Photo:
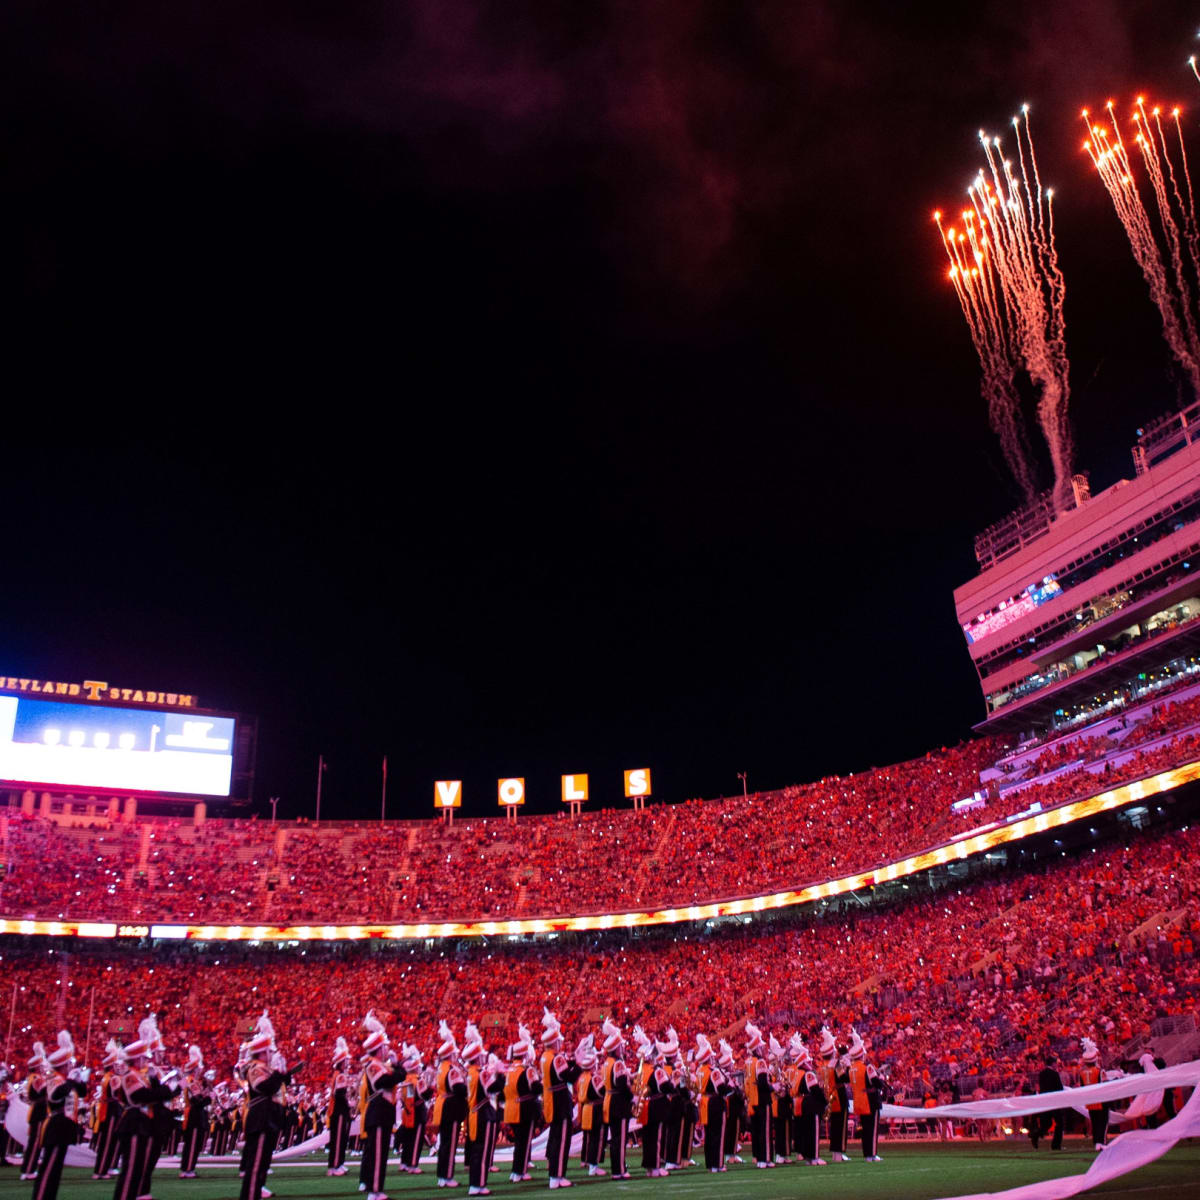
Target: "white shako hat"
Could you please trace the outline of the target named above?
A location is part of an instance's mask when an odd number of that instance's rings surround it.
[[[363,1055],[377,1053],[389,1044],[386,1030],[381,1021],[376,1017],[372,1007],[363,1019],[362,1025],[368,1032],[362,1043]]]
[[[344,1036],[339,1036],[336,1040],[332,1058],[332,1063],[335,1067],[340,1063],[344,1062],[349,1063],[352,1058],[347,1042]]]
[[[265,1008],[256,1024],[254,1034],[241,1048],[241,1058],[246,1059],[258,1054],[266,1053],[274,1048],[275,1031]]]
[[[1091,1039],[1084,1036],[1081,1040],[1081,1060],[1085,1062],[1096,1062],[1099,1058],[1099,1052],[1096,1043]]]
[[[560,1023],[557,1018],[545,1005],[542,1020],[543,1031],[541,1039],[544,1044],[556,1041],[562,1036]]]
[[[821,1027],[817,1051],[822,1058],[832,1058],[837,1052],[836,1042],[831,1032],[826,1025]]]
[[[672,1025],[667,1027],[665,1040],[656,1042],[657,1053],[664,1058],[672,1057],[679,1052],[679,1040],[678,1035]]]
[[[47,1064],[55,1068],[65,1066],[74,1058],[75,1048],[70,1033],[64,1030],[57,1034],[57,1046],[46,1058]]]
[[[202,1072],[204,1067],[204,1062],[202,1052],[200,1046],[192,1043],[189,1047],[189,1055],[184,1068],[185,1072]]]
[[[784,1047],[779,1042],[774,1033],[769,1035],[768,1048],[769,1057],[777,1062],[785,1057]]]
[[[464,1032],[464,1046],[461,1053],[463,1060],[469,1062],[479,1058],[485,1053],[481,1035],[476,1025],[472,1022],[467,1022]]]
[[[406,1071],[415,1071],[420,1067],[422,1058],[421,1052],[416,1045],[407,1043],[402,1041],[401,1056],[401,1061]]]
[[[154,1052],[162,1048],[162,1041],[155,1014],[151,1014],[139,1023],[137,1040],[126,1045],[124,1049],[125,1055],[129,1060],[151,1057]]]
[[[702,1033],[697,1033],[695,1039],[696,1046],[695,1053],[695,1063],[702,1064],[710,1060],[713,1056],[713,1049],[707,1037]]]
[[[508,1058],[514,1062],[527,1056],[533,1048],[531,1031],[522,1023],[518,1023],[518,1040],[508,1046]]]
[[[625,1040],[621,1029],[612,1021],[611,1017],[605,1017],[602,1027],[603,1040],[602,1049],[606,1054],[623,1047]]]
[[[115,1038],[110,1038],[107,1043],[105,1049],[105,1054],[101,1062],[101,1067],[107,1067],[114,1066],[125,1061],[125,1052]]]
[[[439,1024],[438,1035],[442,1040],[437,1049],[436,1056],[440,1059],[447,1059],[458,1052],[457,1042],[452,1031],[446,1021],[442,1019]]]
[[[865,1057],[865,1046],[861,1038],[853,1026],[850,1030],[850,1043],[848,1053],[849,1059],[857,1061]]]
[[[597,1059],[594,1034],[589,1034],[578,1043],[575,1052],[576,1063],[585,1070],[590,1070],[595,1066]]]
[[[753,1052],[762,1048],[765,1044],[761,1030],[754,1024],[748,1020],[745,1025],[746,1043],[748,1051]]]
[[[31,1067],[43,1067],[46,1063],[46,1056],[43,1043],[36,1040],[33,1044],[33,1053],[31,1058],[27,1061],[27,1065]]]
[[[735,1064],[735,1058],[733,1050],[730,1044],[724,1038],[720,1038],[718,1044],[718,1065],[723,1066],[731,1066]]]

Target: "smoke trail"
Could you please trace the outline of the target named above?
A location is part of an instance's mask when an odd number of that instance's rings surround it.
[[[1003,157],[1000,139],[979,133],[986,164],[967,191],[971,206],[962,212],[963,227],[943,229],[939,213],[935,215],[951,265],[950,273],[984,369],[983,390],[1008,463],[1029,500],[1036,488],[1025,435],[1019,420],[1014,379],[1016,367],[1024,368],[1038,391],[1038,418],[1053,466],[1055,505],[1060,511],[1071,504],[1072,448],[1068,417],[1069,367],[1066,351],[1064,313],[1065,285],[1054,242],[1053,193],[1042,189],[1025,105],[1013,122],[1018,145],[1018,167]]]
[[[1186,154],[1180,135],[1181,168],[1187,183],[1188,204],[1184,206],[1163,138],[1161,158],[1146,116],[1143,98],[1139,97],[1133,118],[1137,131],[1134,139],[1154,195],[1161,233],[1157,233],[1141,197],[1112,100],[1105,104],[1111,128],[1092,121],[1086,108],[1082,115],[1090,137],[1083,143],[1108,193],[1159,312],[1167,345],[1187,376],[1195,394],[1200,396],[1200,337],[1197,333],[1192,288],[1184,267],[1181,245],[1187,245],[1194,273],[1197,266],[1194,232],[1195,218]],[[1165,160],[1179,208],[1178,218],[1172,205],[1163,171]],[[1165,261],[1160,245],[1160,236],[1168,251]]]

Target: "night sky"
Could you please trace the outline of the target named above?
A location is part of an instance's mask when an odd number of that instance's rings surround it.
[[[1146,93],[1182,105],[1193,155],[1200,152],[1200,87],[1186,66],[1198,25],[1191,7],[1133,0],[940,6],[885,3],[222,3],[52,5],[12,0],[2,41],[5,343],[3,673],[194,691],[207,703],[260,717],[258,799],[281,795],[280,815],[311,810],[317,753],[327,755],[326,815],[377,815],[380,757],[390,755],[390,815],[426,815],[435,778],[463,778],[466,813],[496,813],[496,778],[525,775],[532,809],[556,807],[559,772],[590,772],[594,803],[619,803],[622,767],[651,766],[659,797],[673,799],[765,788],[897,760],[964,737],[983,710],[950,595],[974,570],[971,536],[1017,503],[979,394],[979,371],[929,213],[958,205],[980,162],[976,130],[1004,132],[1027,101],[1045,183],[1053,184],[1067,302],[1077,460],[1099,488],[1127,473],[1135,426],[1186,399],[1124,236],[1081,148],[1080,106]]]

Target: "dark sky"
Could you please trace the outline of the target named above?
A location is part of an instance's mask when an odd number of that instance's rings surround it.
[[[494,812],[497,776],[526,775],[532,807],[554,807],[560,771],[589,771],[596,801],[617,801],[623,767],[650,765],[665,799],[764,787],[895,760],[962,737],[983,711],[950,596],[974,570],[971,536],[1016,503],[978,393],[978,369],[929,213],[958,203],[979,164],[977,128],[1000,131],[1028,101],[1044,180],[1055,185],[1079,460],[1100,487],[1126,472],[1134,427],[1182,397],[1139,273],[1080,146],[1079,107],[1142,90],[1181,104],[1195,149],[1200,88],[1185,66],[1197,29],[1190,7],[1134,0],[939,6],[853,3],[223,3],[53,5],[17,0],[6,6],[2,42],[5,342],[3,664],[6,673],[178,688],[261,718],[258,795],[282,794],[281,813],[309,808],[317,753],[328,756],[327,813],[377,812],[379,757],[390,754],[392,813],[427,813],[435,778],[464,778],[467,812]]]

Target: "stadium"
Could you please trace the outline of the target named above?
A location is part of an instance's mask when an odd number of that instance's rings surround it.
[[[538,1193],[575,1186],[589,1196],[1006,1200],[1200,1195],[1200,232],[1188,156],[1199,67],[1161,6],[1020,0],[968,9],[862,3],[499,5],[490,0],[53,8],[17,0],[3,77],[9,89],[6,411],[0,659],[0,1199],[242,1200]],[[974,175],[937,148],[974,139]],[[1124,92],[1150,67],[1168,92]]]
[[[196,696],[110,687],[105,681],[3,680],[0,925],[8,1006],[5,1058],[19,1087],[11,1095],[9,1131],[21,1133],[39,1064],[25,1078],[16,1064],[53,1025],[73,1025],[74,1055],[93,1066],[108,1048],[109,1066],[83,1095],[89,1143],[71,1148],[71,1161],[104,1138],[115,1048],[147,1043],[143,1021],[157,1017],[152,1061],[183,1083],[179,1099],[166,1099],[166,1156],[201,1122],[199,1173],[220,1193],[237,1146],[243,1087],[230,1068],[245,1061],[260,1013],[269,1014],[273,1055],[310,1064],[283,1092],[277,1153],[283,1183],[295,1175],[333,1187],[340,1178],[303,1165],[323,1150],[339,1084],[352,1109],[360,1086],[357,1055],[332,1063],[335,1043],[356,1045],[367,1014],[411,1066],[393,1129],[384,1131],[403,1186],[433,1151],[447,1061],[477,1081],[537,1062],[536,1029],[545,1012],[547,1044],[594,1063],[601,1043],[618,1062],[629,1038],[634,1130],[602,1123],[603,1090],[575,1094],[567,1112],[582,1182],[620,1164],[610,1144],[617,1128],[656,1163],[703,1188],[700,1070],[722,1046],[731,1096],[722,1098],[734,1171],[817,1160],[819,1148],[802,1150],[801,1099],[813,1053],[824,1036],[832,1049],[825,1063],[869,1062],[881,1103],[934,1116],[887,1116],[891,1109],[854,1110],[864,1152],[873,1111],[882,1111],[884,1145],[912,1170],[934,1169],[936,1190],[980,1165],[1017,1181],[1055,1167],[1018,1153],[1042,1114],[953,1119],[939,1114],[964,1102],[1020,1096],[1048,1065],[1070,1086],[1084,1082],[1083,1039],[1098,1039],[1097,1082],[1199,1058],[1200,667],[1194,630],[1200,599],[1189,572],[1200,561],[1200,448],[1189,436],[1197,405],[1164,419],[1138,437],[1134,477],[1092,497],[1078,487],[1075,508],[1057,515],[1043,506],[987,531],[976,543],[980,574],[955,595],[990,713],[975,738],[887,767],[771,792],[648,806],[652,769],[625,775],[631,806],[586,812],[587,776],[564,776],[569,813],[516,818],[520,780],[499,780],[501,819],[452,819],[459,781],[441,781],[430,800],[444,811],[421,821],[279,821],[230,815],[253,787],[254,721],[200,708]],[[1088,1123],[1069,1109],[1046,1120],[1045,1137],[1092,1154]],[[743,1096],[752,1094],[759,1054],[775,1100],[761,1130]],[[1183,1107],[1186,1088],[1157,1089],[1154,1128]],[[539,1159],[554,1153],[536,1133],[552,1120],[536,1103],[525,1133]],[[831,1109],[816,1128],[839,1159],[849,1147]],[[486,1147],[501,1163],[521,1124],[515,1119]],[[791,1194],[752,1175],[739,1195]],[[875,1183],[837,1181],[831,1194],[873,1195]],[[342,1140],[367,1143],[356,1110]],[[456,1170],[473,1172],[471,1142]]]

